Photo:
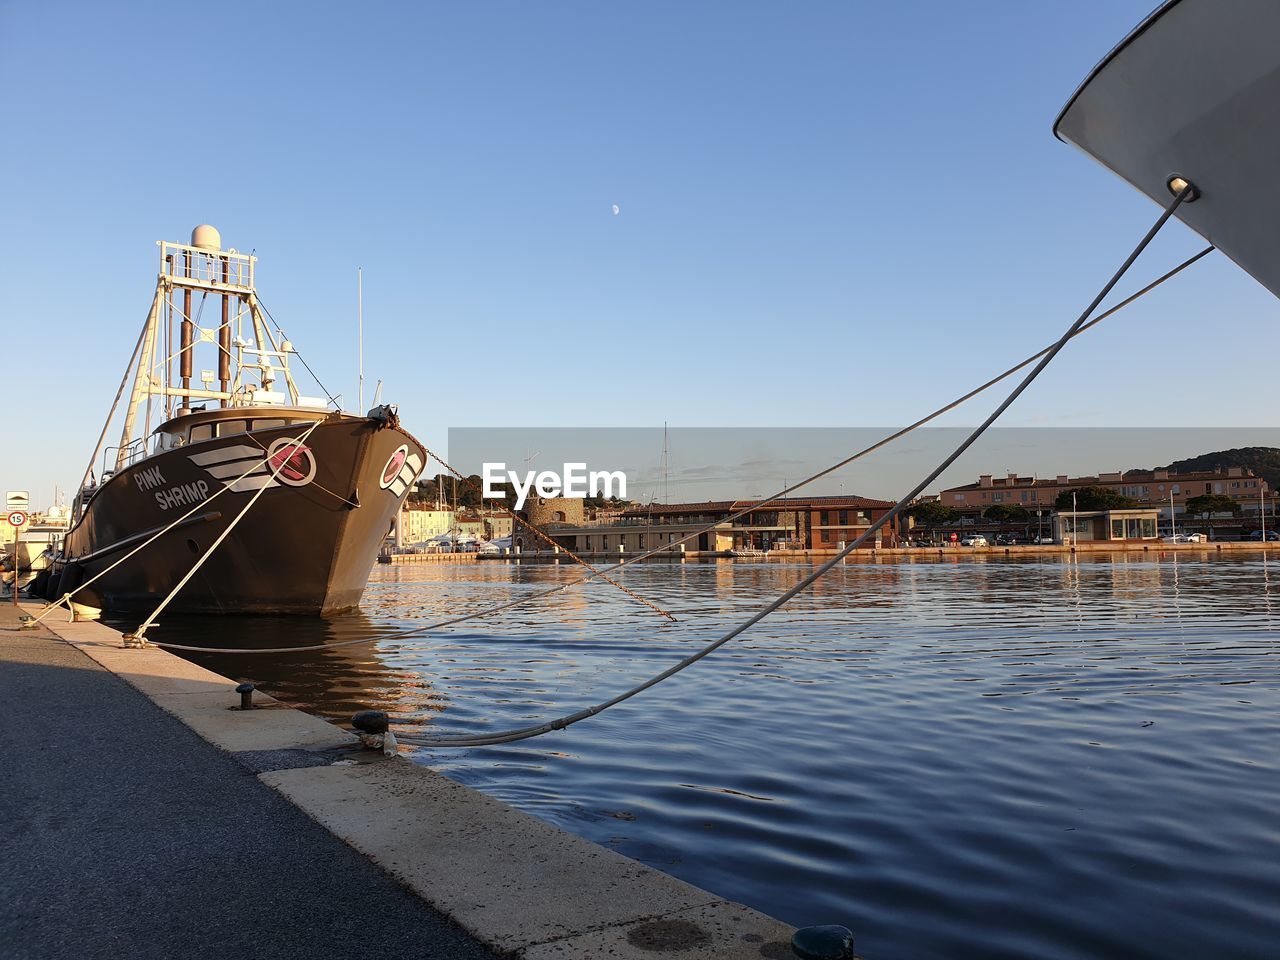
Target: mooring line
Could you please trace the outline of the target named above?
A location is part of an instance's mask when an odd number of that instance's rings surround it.
[[[465,747],[503,744],[531,738],[565,728],[633,697],[691,666],[761,621],[818,580],[897,516],[930,484],[960,457],[1022,394],[1084,325],[1090,315],[1119,281],[1195,188],[1188,183],[1177,194],[1158,219],[1090,304],[1055,343],[1044,352],[1036,365],[979,426],[887,512],[851,543],[745,621],[670,668],[606,701],[541,724],[483,735],[427,738],[405,735],[398,738],[403,742],[422,747]]]
[[[682,538],[604,568],[601,572],[611,572],[623,566],[643,560],[672,549],[726,522],[731,522],[808,484],[864,457],[919,428],[973,398],[1042,357],[1057,345],[1051,344],[955,400],[839,462],[770,496]],[[149,641],[154,645],[187,652],[239,654],[269,654],[313,652],[370,643],[399,641],[498,613],[561,593],[594,579],[591,574],[552,588],[489,607],[483,610],[424,625],[354,640],[312,645],[268,648],[234,648],[204,647]],[[1068,339],[1072,339],[1123,309],[1213,251],[1215,247],[1210,245],[1109,309],[1076,329]]]

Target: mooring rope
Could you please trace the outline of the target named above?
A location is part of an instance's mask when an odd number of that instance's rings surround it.
[[[897,517],[920,493],[960,457],[1021,395],[1083,326],[1091,314],[1161,230],[1184,200],[1194,192],[1194,187],[1188,184],[1179,192],[1120,267],[1079,317],[1050,348],[1045,351],[1036,365],[981,424],[977,427],[945,458],[891,508],[851,543],[745,621],[671,667],[604,702],[540,724],[482,735],[426,738],[403,735],[398,738],[403,742],[422,747],[465,747],[503,744],[531,738],[562,729],[627,700],[673,676],[706,657],[768,616],[818,580],[868,540],[877,531]]]
[[[670,543],[665,544],[601,569],[606,573],[671,550],[724,523],[738,519],[882,448],[947,413],[1033,363],[1055,348],[1057,344],[1051,344],[981,385],[905,427],[840,461],[752,505]],[[482,610],[415,627],[352,640],[301,646],[261,648],[232,648],[195,646],[149,640],[153,645],[187,652],[237,654],[272,654],[313,652],[369,643],[398,641],[495,614],[567,591],[594,579],[594,575],[587,575],[552,588],[490,606]],[[1210,245],[1072,332],[1068,339],[1072,339],[1123,309],[1204,257],[1216,248]]]

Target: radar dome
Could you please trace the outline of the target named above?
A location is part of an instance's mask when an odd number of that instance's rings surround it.
[[[196,227],[192,232],[191,245],[202,249],[221,250],[221,240],[219,231],[211,225],[203,224]]]

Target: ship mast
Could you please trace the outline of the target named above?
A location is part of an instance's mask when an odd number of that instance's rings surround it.
[[[150,431],[152,406],[157,399],[162,403],[165,418],[190,412],[193,400],[217,401],[222,408],[255,405],[297,405],[300,394],[288,367],[292,346],[287,340],[277,341],[267,323],[253,284],[256,257],[222,249],[218,230],[203,224],[194,230],[190,245],[160,240],[160,267],[155,292],[144,329],[116,457],[117,471],[137,457]],[[173,376],[172,356],[159,356],[162,326],[171,326],[174,313],[179,316],[178,374]],[[217,345],[217,370],[201,370],[201,387],[193,387],[195,351],[202,342]],[[199,325],[205,302],[211,297],[220,299],[220,322],[210,329]],[[136,424],[145,404],[145,428],[139,433]],[[284,392],[274,390],[277,379],[284,379]]]

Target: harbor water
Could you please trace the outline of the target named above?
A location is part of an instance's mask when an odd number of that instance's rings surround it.
[[[1261,556],[1200,554],[989,557],[958,550],[942,558],[851,562],[710,658],[642,695],[565,731],[503,747],[420,751],[414,759],[584,837],[793,924],[842,923],[855,930],[859,952],[871,958],[1272,956],[1280,939],[1279,680],[1280,565]],[[528,725],[598,702],[666,668],[759,608],[811,569],[807,564],[736,561],[641,564],[619,573],[627,587],[676,613],[672,624],[605,583],[595,583],[454,628],[397,640],[398,632],[577,579],[571,564],[429,564],[376,567],[360,613],[326,621],[296,618],[166,618],[150,637],[173,642],[273,646],[370,637],[368,642],[327,652],[268,656],[192,654],[191,659],[320,715],[346,720],[357,708],[385,708],[404,732],[475,733]]]

